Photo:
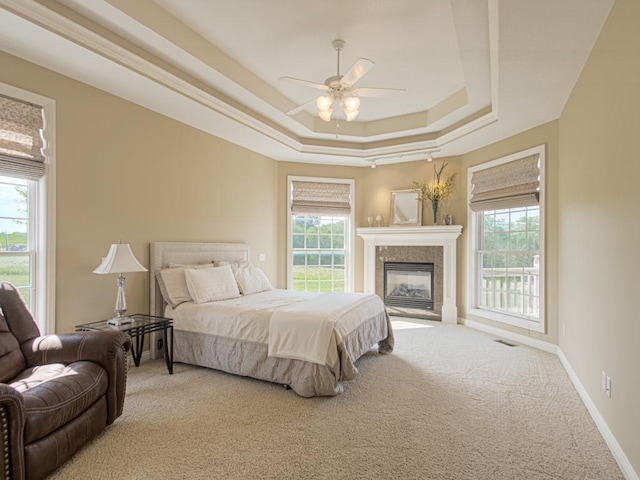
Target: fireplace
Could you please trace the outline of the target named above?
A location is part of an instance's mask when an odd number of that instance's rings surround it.
[[[402,262],[384,262],[384,276],[383,299],[386,306],[430,310],[434,309],[434,263]]]
[[[420,310],[427,316],[436,316],[446,323],[457,324],[456,287],[456,242],[462,231],[462,225],[435,225],[415,227],[363,227],[356,230],[365,243],[364,258],[364,291],[368,293],[376,293],[383,299],[383,262],[392,261],[433,262],[435,291],[432,289],[433,311]],[[387,307],[388,311],[393,307]]]

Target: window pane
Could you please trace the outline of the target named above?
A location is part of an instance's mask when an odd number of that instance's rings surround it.
[[[539,207],[520,207],[509,210],[487,211],[478,214],[479,234],[478,264],[482,267],[479,273],[478,300],[481,307],[521,316],[538,317],[539,293]]]
[[[293,234],[292,240],[292,244],[293,248],[304,248],[304,235],[302,234]]]
[[[31,287],[30,276],[30,256],[26,255],[12,256],[6,256],[2,255],[0,258],[0,277],[4,281],[8,281],[12,283],[17,287]]]
[[[293,286],[294,290],[318,292],[345,291],[345,238],[344,233],[347,219],[343,217],[293,215],[292,220],[292,237],[291,241],[293,260]]]
[[[321,248],[325,248],[329,249],[332,248],[332,236],[330,235],[320,235],[320,242],[319,247]]]

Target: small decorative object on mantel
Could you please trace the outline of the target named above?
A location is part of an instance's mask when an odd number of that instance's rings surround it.
[[[454,173],[445,180],[441,178],[443,170],[447,167],[448,163],[443,162],[438,170],[434,163],[434,179],[432,183],[426,181],[420,182],[413,181],[413,187],[419,191],[420,200],[426,203],[428,199],[431,203],[433,214],[433,223],[437,225],[437,215],[439,207],[442,203],[446,202],[453,192],[455,188],[455,181],[456,173]]]

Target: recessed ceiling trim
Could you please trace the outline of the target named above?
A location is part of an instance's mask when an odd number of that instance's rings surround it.
[[[142,0],[132,5],[125,0],[0,0],[0,49],[277,160],[367,166],[367,159],[385,163],[416,160],[427,149],[440,148],[440,156],[457,155],[557,118],[613,4],[613,0],[565,0],[560,7],[554,0],[523,0],[446,3],[449,0],[426,0],[412,7],[420,16],[433,6],[447,5],[457,35],[447,51],[440,49],[410,50],[418,38],[424,40],[424,29],[404,33],[395,41],[380,43],[374,35],[379,22],[387,21],[378,14],[386,8],[368,10],[367,20],[349,17],[346,24],[360,33],[345,38],[356,53],[380,59],[381,83],[376,77],[375,84],[392,87],[398,72],[410,72],[414,91],[431,84],[425,72],[435,76],[448,61],[462,62],[463,86],[456,79],[439,85],[437,104],[425,100],[435,96],[421,94],[411,99],[413,105],[432,105],[426,110],[405,109],[400,115],[371,117],[378,120],[327,125],[306,111],[291,119],[285,112],[298,93],[284,91],[273,83],[273,73],[297,74],[280,69],[288,66],[301,67],[314,79],[325,67],[317,53],[333,19],[317,19],[318,5],[312,0],[299,0],[300,14],[319,30],[313,36],[308,30],[284,31],[280,28],[291,14],[280,10],[284,17],[256,19],[251,31],[261,32],[243,43],[244,50],[233,50],[239,40],[214,34],[250,12],[278,11],[286,2],[276,2],[267,9],[260,0],[247,0],[214,17],[217,30],[207,30],[209,23],[194,20],[201,11],[212,16],[223,0],[207,0],[197,5],[204,10],[190,10],[179,0]],[[405,28],[414,12],[399,6],[390,29]],[[305,50],[288,49],[299,41],[305,45]],[[553,82],[537,73],[553,71]],[[361,8],[369,9],[366,0],[354,0]],[[437,68],[419,70],[428,60]],[[250,63],[264,53],[266,63]],[[589,8],[577,9],[584,2]]]

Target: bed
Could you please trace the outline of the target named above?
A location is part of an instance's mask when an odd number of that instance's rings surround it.
[[[249,265],[247,269],[259,270],[249,264],[249,245],[240,243],[152,242],[150,248],[150,314],[172,318],[174,325],[174,361],[211,368],[234,374],[287,385],[302,397],[333,396],[342,392],[344,382],[354,379],[358,372],[354,362],[377,345],[379,354],[387,354],[393,351],[394,337],[389,317],[380,298],[370,294],[313,294],[268,288],[247,289],[244,294],[214,301],[184,301],[178,304],[167,293],[163,280],[168,273],[172,275],[183,268],[192,281],[196,275],[210,275],[214,270],[210,266],[235,265],[235,278],[241,283],[237,265]],[[215,269],[220,274],[228,274],[224,267]]]

